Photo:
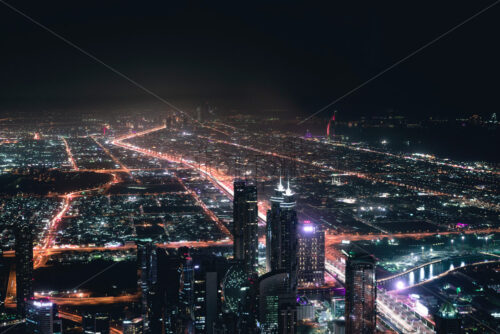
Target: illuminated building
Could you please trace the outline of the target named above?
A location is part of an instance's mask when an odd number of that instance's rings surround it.
[[[53,303],[48,299],[44,298],[42,299],[32,299],[27,302],[26,327],[28,333],[45,334],[54,334],[53,321]]]
[[[109,315],[102,313],[85,313],[82,317],[82,326],[84,334],[110,334]]]
[[[437,334],[462,334],[461,320],[457,310],[451,303],[447,302],[447,303],[442,304],[438,312],[434,318],[436,326],[435,329]]]
[[[376,283],[375,276],[376,262],[373,256],[366,253],[358,252],[352,250],[348,253],[343,251],[347,257],[345,272],[345,306],[346,334],[362,334],[375,333],[376,327]]]
[[[296,321],[296,297],[295,293],[291,292],[289,286],[289,274],[283,270],[279,271],[267,273],[259,277],[259,321],[262,333],[294,333]]]
[[[138,317],[140,318],[136,318],[129,320],[124,320],[123,323],[123,334],[142,334],[143,332],[143,322],[142,318]]]
[[[224,278],[223,283],[224,309],[224,313],[230,313],[239,314],[240,309],[240,305],[245,295],[245,287],[247,280],[247,276],[243,265],[236,263],[228,270]]]
[[[220,257],[216,257],[211,254],[207,256],[197,255],[194,260],[194,306],[195,328],[196,333],[205,333],[210,334],[214,333],[214,326],[221,311],[221,292],[220,287],[222,284],[221,279],[227,270],[227,262],[225,258]]]
[[[271,204],[271,209],[267,211],[266,232],[266,268],[268,272],[274,270],[278,270],[279,247],[278,242],[278,238],[280,222],[280,205],[284,200],[283,195],[285,191],[280,178],[280,181],[273,195],[270,200]]]
[[[193,332],[194,318],[194,270],[193,261],[188,247],[180,247],[178,251],[181,262],[181,287],[179,291],[179,303],[180,307],[179,314],[182,323],[181,327],[189,332]]]
[[[16,266],[16,286],[17,296],[16,294],[17,310],[18,314],[22,317],[26,317],[27,307],[27,302],[33,298],[33,288],[32,284],[33,278],[33,237],[29,221],[23,217],[15,226],[15,250],[16,256],[15,260]]]
[[[325,239],[324,232],[320,226],[312,223],[309,221],[305,221],[299,225],[298,232],[298,273],[297,273],[299,285],[308,285],[312,284],[318,286],[325,284],[324,283],[325,267]]]
[[[279,226],[278,225],[277,243],[272,246],[277,247],[276,252],[277,256],[276,263],[277,268],[272,270],[285,270],[289,275],[289,279],[288,283],[291,291],[296,292],[297,288],[297,230],[298,224],[297,215],[295,207],[296,203],[295,202],[294,193],[291,191],[289,183],[287,188],[283,194],[283,202],[280,203]]]
[[[141,291],[141,306],[142,316],[144,323],[144,333],[150,333],[151,329],[151,322],[154,321],[154,311],[155,313],[154,304],[157,293],[157,289],[158,269],[156,247],[150,239],[141,239],[137,241],[137,254],[139,270],[139,287]]]
[[[257,190],[256,185],[250,184],[244,180],[235,180],[234,185],[233,218],[234,254],[235,259],[243,262],[249,275],[256,273],[258,265],[258,219]]]

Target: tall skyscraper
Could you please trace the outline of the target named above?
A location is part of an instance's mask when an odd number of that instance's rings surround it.
[[[16,274],[16,292],[17,312],[21,317],[25,317],[27,312],[27,302],[33,298],[33,287],[32,283],[33,279],[33,237],[30,225],[29,220],[22,216],[21,219],[14,227],[15,232]]]
[[[253,274],[257,272],[258,262],[258,219],[257,190],[256,185],[250,184],[245,180],[236,180],[234,183],[233,221],[234,251],[234,258],[244,263],[248,274]]]
[[[275,238],[276,242],[271,246],[277,248],[271,251],[277,255],[272,270],[285,270],[289,275],[289,285],[291,290],[296,292],[297,286],[297,250],[298,246],[297,241],[297,235],[298,221],[295,206],[296,206],[294,193],[292,191],[288,182],[287,188],[283,194],[283,202],[280,203],[278,226],[277,227],[277,235]]]
[[[376,262],[373,256],[367,253],[351,250],[348,252],[343,251],[347,258],[345,273],[345,306],[346,334],[370,334],[375,333],[376,327],[376,283],[375,274]]]
[[[32,299],[27,302],[26,327],[27,333],[46,334],[53,334],[54,330],[53,325],[53,303],[48,299],[44,298],[42,299]]]
[[[304,221],[299,225],[298,232],[298,279],[299,285],[305,286],[310,285],[320,286],[324,284],[325,266],[325,239],[324,232],[321,226],[308,221]]]
[[[296,294],[290,292],[289,279],[289,275],[284,269],[267,273],[259,277],[259,321],[262,333],[273,333],[293,334],[295,331],[296,317]]]
[[[182,323],[182,327],[186,333],[194,333],[194,287],[194,269],[193,260],[188,247],[180,247],[178,251],[181,262],[181,287],[179,291],[179,303],[180,307],[179,312],[179,317]]]
[[[270,200],[271,204],[271,209],[267,211],[266,234],[266,268],[268,272],[275,270],[280,266],[278,266],[279,248],[278,240],[280,221],[280,205],[284,200],[284,195],[285,189],[282,184],[281,178],[280,176],[280,181],[273,195]]]
[[[141,309],[143,321],[144,331],[146,333],[152,332],[151,323],[154,319],[155,315],[154,312],[157,311],[154,306],[157,293],[158,269],[156,247],[151,239],[139,239],[137,242],[137,259],[138,263],[139,287],[141,291]]]

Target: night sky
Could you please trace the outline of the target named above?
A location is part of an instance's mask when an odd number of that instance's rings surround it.
[[[262,113],[268,110],[287,110],[290,114],[304,116],[317,110],[385,68],[493,2],[484,0],[468,1],[354,1],[328,5],[312,2],[266,1],[261,2],[185,1],[168,2],[88,1],[10,1],[20,10],[160,95],[188,110],[204,102],[217,105],[222,112],[240,111]],[[333,107],[349,113],[374,115],[391,109],[406,115],[438,115],[453,117],[478,113],[486,116],[499,111],[498,87],[500,48],[498,41],[500,4],[488,11]],[[35,111],[50,110],[118,110],[138,106],[161,106],[153,98],[6,7],[0,3],[1,50],[0,55],[0,111],[31,110]]]

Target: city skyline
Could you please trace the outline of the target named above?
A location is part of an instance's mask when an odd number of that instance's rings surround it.
[[[500,332],[500,158],[496,144],[500,138],[499,106],[494,92],[500,48],[494,42],[500,0],[473,3],[405,4],[395,2],[347,4],[257,3],[163,3],[144,5],[114,2],[54,3],[49,6],[0,0],[0,25],[7,32],[0,57],[4,78],[0,83],[0,334],[383,334],[476,334]]]

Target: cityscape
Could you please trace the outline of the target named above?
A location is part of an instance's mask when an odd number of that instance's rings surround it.
[[[0,104],[0,333],[175,334],[328,334],[414,333],[419,334],[500,333],[500,173],[498,104],[480,112],[466,109],[444,115],[405,112],[403,108],[357,113],[365,104],[340,104],[337,100],[314,112],[274,109],[276,101],[257,94],[263,106],[243,101],[233,105],[232,98],[205,98],[183,81],[178,84],[187,92],[174,104],[86,50],[89,45],[75,43],[25,13],[35,13],[0,0],[9,19],[34,24],[51,38],[87,58],[158,103],[153,106],[128,100],[134,94],[108,87],[94,96],[96,101],[109,94],[107,105],[87,101],[86,95],[73,101],[75,108],[57,107],[51,99],[21,98],[19,104],[11,104],[12,92]],[[137,20],[136,7],[118,10],[117,17]],[[177,21],[207,7],[180,7]],[[83,32],[91,17],[101,23],[99,14],[80,14]],[[202,60],[178,63],[202,71]],[[237,79],[223,88],[229,91],[243,88]],[[201,21],[192,25],[197,34],[206,27]],[[109,108],[118,93],[124,102]],[[56,90],[77,79],[67,77]],[[494,6],[498,1],[473,14],[479,15]],[[152,21],[163,13],[149,13]],[[42,85],[28,89],[42,93]],[[236,26],[234,34],[248,31]],[[288,61],[303,61],[300,55]],[[63,74],[54,72],[55,82]],[[65,100],[54,92],[53,99]],[[21,29],[18,36],[29,33]]]

